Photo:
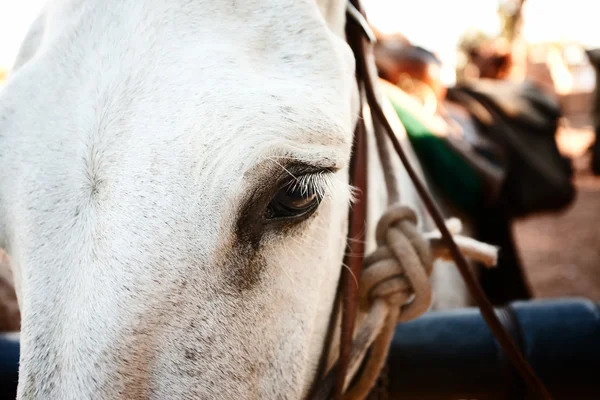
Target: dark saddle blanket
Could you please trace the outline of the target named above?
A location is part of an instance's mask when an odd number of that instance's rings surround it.
[[[516,82],[493,80],[479,80],[458,85],[448,90],[447,100],[465,108],[476,125],[475,135],[480,137],[480,142],[463,138],[470,144],[461,146],[454,146],[454,150],[460,153],[467,159],[486,159],[497,168],[499,166],[504,172],[498,185],[498,189],[492,197],[493,204],[501,207],[512,217],[520,217],[534,213],[561,210],[570,205],[574,199],[576,191],[572,180],[573,176],[571,160],[561,154],[557,145],[556,138],[561,112],[558,101],[531,82]],[[498,175],[487,177],[484,170],[479,169],[478,173],[483,180],[498,182]],[[477,143],[485,143],[484,147]]]

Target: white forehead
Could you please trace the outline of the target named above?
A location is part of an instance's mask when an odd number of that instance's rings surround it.
[[[53,110],[76,109],[70,124],[73,131],[93,130],[100,121],[99,134],[108,136],[120,130],[139,140],[159,142],[184,135],[194,135],[190,140],[199,146],[230,140],[251,144],[276,139],[301,145],[324,145],[343,154],[348,154],[353,122],[353,61],[346,43],[328,30],[313,1],[275,0],[216,2],[170,0],[153,0],[125,2],[113,0],[55,3],[46,17],[44,37],[35,74],[45,76],[47,95],[61,92],[61,99],[53,104]]]

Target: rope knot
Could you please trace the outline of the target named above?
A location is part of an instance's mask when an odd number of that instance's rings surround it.
[[[368,312],[355,338],[350,356],[349,376],[353,376],[370,348],[368,359],[359,381],[343,398],[352,400],[365,398],[383,365],[390,345],[396,324],[417,318],[428,310],[432,299],[432,292],[429,279],[433,268],[433,258],[446,257],[448,251],[438,231],[422,234],[417,230],[417,218],[413,210],[408,207],[397,204],[389,208],[380,219],[376,229],[377,249],[365,259],[358,294]],[[495,247],[458,235],[462,227],[458,220],[452,219],[445,222],[453,233],[460,251],[476,259],[494,264],[497,252]]]
[[[364,269],[361,278],[360,297],[371,302],[383,300],[393,309],[398,310],[397,317],[398,321],[405,321],[413,319],[425,312],[429,307],[432,297],[429,279],[432,269],[432,259],[428,243],[417,230],[417,217],[413,210],[408,207],[400,205],[394,205],[387,210],[381,218],[376,229],[376,237],[378,248],[369,256],[365,260]]]

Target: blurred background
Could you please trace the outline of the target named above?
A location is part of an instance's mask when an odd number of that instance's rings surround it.
[[[562,110],[561,124],[555,136],[560,152],[572,159],[577,192],[575,201],[567,208],[556,213],[532,215],[516,220],[512,227],[520,258],[535,297],[583,296],[600,301],[600,179],[591,172],[592,145],[595,139],[595,101],[596,71],[586,52],[600,48],[600,31],[597,20],[600,10],[600,2],[583,0],[423,0],[417,1],[365,0],[364,4],[370,21],[381,37],[402,36],[414,46],[419,46],[434,53],[442,63],[439,77],[443,84],[451,87],[461,80],[480,77],[521,81],[525,80],[534,81],[556,97]],[[487,68],[481,59],[496,61],[497,68]]]
[[[390,42],[407,44],[431,52],[441,63],[437,77],[439,86],[450,88],[465,80],[489,79],[521,82],[534,81],[557,100],[562,111],[561,120],[555,136],[560,152],[572,160],[574,171],[573,179],[577,192],[575,200],[562,210],[553,213],[529,214],[515,220],[511,228],[527,280],[535,297],[583,296],[600,302],[600,178],[592,172],[595,131],[595,101],[596,75],[592,62],[594,49],[600,48],[600,31],[597,21],[600,15],[600,2],[587,0],[363,0],[369,19],[380,38],[395,38]],[[10,68],[28,28],[46,0],[3,1],[0,6],[0,88]],[[12,290],[0,285],[0,304],[8,304],[0,313],[0,320],[11,320],[10,315],[18,315],[18,310],[9,307]]]

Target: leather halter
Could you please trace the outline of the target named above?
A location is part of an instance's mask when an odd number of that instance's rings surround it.
[[[510,334],[506,332],[480,286],[470,272],[466,261],[456,244],[444,221],[442,214],[413,168],[403,150],[377,99],[374,88],[374,78],[370,72],[368,56],[372,50],[369,46],[376,40],[366,20],[359,0],[349,0],[348,7],[346,29],[347,41],[353,52],[356,60],[356,77],[361,99],[366,99],[374,125],[383,129],[411,179],[418,193],[440,232],[442,241],[448,249],[464,280],[471,294],[475,298],[482,315],[496,339],[530,388],[540,399],[552,399],[551,395],[518,349],[511,338]],[[350,183],[358,189],[357,198],[351,209],[349,218],[348,253],[352,255],[344,260],[348,268],[343,269],[340,284],[340,292],[342,296],[342,313],[340,351],[337,363],[319,383],[313,398],[319,399],[332,398],[336,400],[342,399],[348,378],[348,369],[354,329],[357,314],[358,288],[355,279],[360,279],[365,251],[364,244],[367,210],[367,133],[361,109],[354,137],[353,152],[350,170]],[[333,313],[333,324],[337,319],[337,312]]]

